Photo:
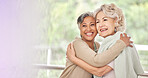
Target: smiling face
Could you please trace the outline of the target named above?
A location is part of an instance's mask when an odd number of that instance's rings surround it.
[[[115,29],[115,24],[116,20],[112,18],[106,16],[103,12],[104,11],[100,11],[96,16],[96,25],[99,35],[105,38],[106,37],[110,35],[113,35],[115,32],[114,33]]]
[[[86,41],[93,41],[95,37],[97,34],[97,30],[95,24],[95,19],[93,17],[89,16],[85,17],[83,21],[80,25],[80,33],[81,35],[83,40]]]

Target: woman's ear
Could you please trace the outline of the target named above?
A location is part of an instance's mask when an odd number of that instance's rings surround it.
[[[117,23],[117,16],[114,20],[115,23]]]
[[[118,26],[117,16],[114,20],[115,26],[115,27],[119,27]]]

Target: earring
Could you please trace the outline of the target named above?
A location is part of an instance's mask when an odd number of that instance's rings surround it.
[[[116,26],[114,31],[116,34],[117,31]]]

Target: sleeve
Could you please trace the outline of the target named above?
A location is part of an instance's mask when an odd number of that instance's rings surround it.
[[[110,66],[113,70],[114,68],[114,61],[111,62],[107,65]]]
[[[126,46],[124,42],[121,40],[117,40],[117,41],[112,47],[107,50],[103,52],[98,54],[96,53],[90,48],[89,47],[83,40],[79,39],[78,39],[73,42],[73,43],[76,54],[76,56],[89,64],[96,67],[101,67],[107,64],[117,57]]]

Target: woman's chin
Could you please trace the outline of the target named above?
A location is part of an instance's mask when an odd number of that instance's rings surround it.
[[[99,35],[104,38],[108,36],[106,35]]]
[[[90,42],[94,40],[94,38],[86,38],[85,40]]]

